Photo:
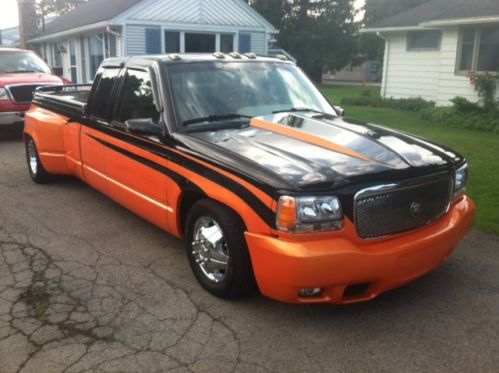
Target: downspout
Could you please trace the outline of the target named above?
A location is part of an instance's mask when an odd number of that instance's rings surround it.
[[[382,87],[381,96],[383,99],[386,98],[387,82],[388,74],[389,52],[390,54],[390,40],[382,36],[382,35],[378,30],[377,35],[377,36],[384,40],[385,44],[384,61],[382,83]]]

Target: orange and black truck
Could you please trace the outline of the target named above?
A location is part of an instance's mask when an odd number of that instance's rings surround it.
[[[195,277],[207,291],[220,298],[235,298],[256,289],[268,297],[289,303],[330,303],[343,304],[370,300],[382,293],[412,281],[435,269],[448,258],[472,225],[476,206],[465,193],[468,176],[467,160],[453,150],[430,141],[376,125],[346,119],[341,108],[333,106],[295,64],[284,59],[259,57],[251,54],[227,53],[130,57],[105,60],[91,85],[38,88],[30,110],[26,113],[24,135],[29,173],[36,183],[48,182],[54,175],[73,175],[172,235],[185,240],[186,253]]]

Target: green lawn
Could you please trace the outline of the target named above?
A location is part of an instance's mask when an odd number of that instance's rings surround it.
[[[465,156],[468,160],[470,167],[470,178],[468,191],[478,207],[476,223],[476,227],[481,230],[499,235],[499,134],[465,129],[437,126],[420,119],[418,113],[409,112],[392,109],[346,106],[345,109],[348,117],[380,124],[414,134],[448,145]],[[322,86],[323,91],[333,103],[339,104],[342,97],[357,96],[366,88],[360,87],[334,86]],[[376,90],[380,88],[369,87],[368,89]]]

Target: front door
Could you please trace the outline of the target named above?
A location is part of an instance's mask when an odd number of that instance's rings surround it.
[[[112,142],[106,151],[106,173],[109,178],[109,195],[118,202],[163,229],[168,230],[168,214],[173,214],[173,208],[168,205],[167,196],[167,187],[168,179],[166,175],[150,165],[157,161],[148,149],[148,141],[140,141],[142,137],[146,140],[147,135],[133,134],[112,138]],[[150,119],[154,122],[158,122],[160,117],[154,104],[150,73],[146,71],[129,69],[126,73],[113,123],[113,127],[120,127],[124,129],[126,121],[136,119]]]

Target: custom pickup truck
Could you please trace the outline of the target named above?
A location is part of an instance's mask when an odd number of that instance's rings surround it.
[[[386,291],[407,283],[435,269],[449,256],[472,225],[475,207],[465,193],[468,174],[467,163],[461,155],[441,145],[376,125],[344,119],[341,108],[333,107],[297,66],[283,58],[263,58],[252,54],[216,54],[147,56],[105,60],[99,70],[92,86],[43,87],[35,93],[33,104],[26,115],[25,140],[29,173],[36,183],[47,182],[54,175],[73,175],[174,236],[184,239],[189,263],[199,283],[216,297],[227,298],[241,296],[257,286],[262,294],[284,302],[344,304],[369,300]]]
[[[22,126],[24,113],[29,109],[31,102],[33,93],[37,87],[47,85],[60,85],[66,83],[62,79],[52,74],[51,69],[36,54],[30,51],[8,48],[0,48],[0,129],[5,126],[16,127]]]

